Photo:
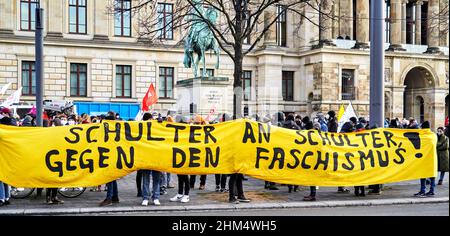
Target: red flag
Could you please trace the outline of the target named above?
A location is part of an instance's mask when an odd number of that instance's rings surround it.
[[[142,111],[149,111],[149,107],[157,103],[158,100],[155,89],[152,82],[149,88],[144,98],[143,97],[142,107]]]

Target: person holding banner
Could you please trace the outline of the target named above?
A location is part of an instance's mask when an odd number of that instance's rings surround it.
[[[1,181],[0,182],[0,207],[5,205],[9,205],[10,203],[9,199],[10,197],[10,193],[9,186]],[[11,116],[10,118],[11,112],[8,108],[4,108],[0,110],[0,114],[2,117],[0,120],[0,124],[5,125],[11,125],[12,127],[13,123]]]
[[[206,125],[206,122],[204,118],[200,115],[196,115],[194,119],[194,125]],[[206,186],[206,183],[207,175],[201,175],[200,178],[200,183],[199,190],[204,190]],[[190,188],[195,188],[196,176],[197,175],[190,175]]]
[[[357,118],[355,117],[351,117],[349,122],[344,123],[344,124],[341,130],[341,133],[350,133],[355,131],[356,130],[355,128],[358,122]],[[338,193],[349,193],[350,191],[349,189],[342,187],[338,187]]]
[[[105,200],[100,203],[100,207],[112,205],[114,203],[119,203],[118,190],[117,180],[115,180],[106,184],[107,188],[107,195]],[[109,111],[105,119],[106,120],[115,120],[116,118],[115,112],[111,111]]]
[[[427,179],[425,178],[420,179],[420,190],[418,193],[414,194],[414,196],[422,198],[425,197],[433,197],[435,196],[435,192],[434,191],[436,186],[435,181],[436,178],[435,177],[431,177],[430,180],[430,188],[429,192],[426,192],[426,185]],[[431,125],[429,121],[422,122],[421,129],[430,129],[431,127]]]
[[[178,194],[170,199],[171,202],[175,202],[188,203],[190,200],[189,195],[190,189],[189,176],[187,175],[181,175],[177,174],[178,180]],[[189,121],[187,117],[181,116],[177,116],[176,118],[176,122],[187,124],[189,123]]]
[[[46,191],[46,202],[48,205],[55,204],[64,204],[64,201],[61,200],[57,198],[58,188],[47,188]],[[59,118],[55,118],[52,123],[53,123],[54,126],[62,126],[61,120]],[[44,122],[44,127],[49,127],[49,120],[45,119]]]

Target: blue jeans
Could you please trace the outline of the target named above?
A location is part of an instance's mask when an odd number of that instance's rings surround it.
[[[420,192],[422,193],[426,193],[426,179],[421,179],[420,181],[421,185]],[[434,190],[436,186],[435,180],[434,176],[433,178],[430,178],[431,183],[430,186],[430,192],[434,193]]]
[[[115,180],[106,184],[107,188],[107,195],[106,199],[111,200],[114,198],[118,198],[118,192],[117,181]]]
[[[152,200],[159,199],[160,197],[160,177],[161,173],[157,171],[145,170],[144,169],[142,174],[143,182],[143,192],[142,197],[143,195],[143,200],[149,200],[150,190],[150,173],[152,176],[152,181],[153,179],[152,188]]]
[[[10,196],[10,192],[9,187],[8,185],[0,181],[0,200],[4,202],[7,200],[9,200]]]
[[[161,174],[160,179],[160,183],[161,187],[168,187],[169,184],[171,180],[171,174],[166,172],[160,172]]]

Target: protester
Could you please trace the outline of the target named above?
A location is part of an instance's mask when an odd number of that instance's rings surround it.
[[[447,136],[445,136],[443,127],[439,127],[437,130],[437,135],[438,139],[437,144],[438,164],[438,171],[440,171],[440,177],[438,183],[438,185],[442,185],[444,180],[445,174],[447,172],[449,172],[449,140]]]
[[[196,115],[193,122],[195,126],[196,125],[205,125],[206,123],[205,119],[200,115]],[[204,190],[206,186],[206,183],[207,175],[201,175],[200,178],[200,183],[199,190]],[[196,176],[197,175],[190,175],[190,188],[195,188]]]
[[[329,111],[328,114],[329,118],[328,119],[328,132],[332,133],[336,133],[338,129],[338,123],[336,117],[335,118],[336,114],[334,111]]]
[[[341,133],[351,133],[355,131],[356,130],[356,126],[358,121],[356,117],[351,117],[349,122],[344,123],[344,124],[341,130]],[[342,187],[338,187],[338,193],[349,193],[350,191],[349,189]]]
[[[303,199],[303,201],[316,201],[317,186],[310,186],[310,192],[309,196],[305,196]],[[320,131],[320,124],[316,122],[314,125],[314,123],[306,125],[309,127],[311,124],[312,128],[310,129],[316,129],[314,130]],[[311,123],[310,121],[307,123]]]
[[[226,188],[226,184],[228,175],[226,174],[215,174],[215,179],[216,187],[215,191],[218,192],[222,192],[222,193],[230,191]],[[231,120],[229,116],[226,116],[228,115],[224,113],[220,119],[221,122],[225,122]]]
[[[426,192],[426,185],[427,179],[424,178],[420,180],[420,185],[421,183],[420,190],[418,193],[414,194],[414,196],[419,197],[433,197],[435,194],[434,189],[435,191],[435,177],[431,177],[430,180],[430,188],[429,192]],[[430,129],[431,127],[431,125],[429,121],[425,121],[422,125],[421,128],[424,129]]]
[[[157,206],[161,205],[160,200],[161,191],[160,184],[161,172],[153,170],[143,170],[141,171],[142,175],[142,196],[143,200],[141,205],[144,206],[148,206],[150,197],[149,198],[150,192],[150,187],[149,189],[150,181],[150,174],[152,177],[152,203],[156,206]],[[148,113],[145,113],[142,120],[145,121],[150,122],[152,115]]]
[[[359,196],[363,197],[367,196],[365,194],[365,186],[356,186],[354,187],[355,191],[355,196]],[[360,132],[365,130],[365,126],[364,121],[362,124],[360,119],[360,123],[356,125],[355,130],[356,128],[356,132]]]
[[[108,206],[113,204],[114,203],[119,203],[118,189],[117,180],[114,180],[114,181],[107,183],[107,193],[106,198],[104,201],[100,203],[100,206]],[[111,111],[109,111],[105,119],[108,120],[114,120],[116,119],[116,115],[115,112]]]
[[[178,179],[178,194],[170,199],[171,202],[175,202],[188,203],[190,200],[189,196],[190,188],[189,178],[188,175],[177,175]],[[185,117],[179,116],[177,116],[175,120],[177,122],[187,124],[189,123],[189,119]]]
[[[0,207],[5,205],[9,205],[10,203],[10,192],[9,187],[7,184],[0,181]],[[0,120],[0,124],[5,125],[13,126],[15,125],[12,117],[10,116],[12,115],[10,109],[6,108],[2,108],[0,111],[0,115],[3,117]]]
[[[282,122],[282,127],[287,129],[296,130],[301,130],[301,128],[296,124],[294,114],[289,114],[286,118],[286,120]],[[294,192],[297,192],[299,187],[300,186],[294,185],[296,186],[290,185],[288,185],[288,192],[291,193],[294,188]]]

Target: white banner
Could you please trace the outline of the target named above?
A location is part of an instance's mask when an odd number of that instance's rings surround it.
[[[22,87],[20,87],[17,91],[10,95],[0,106],[7,107],[11,107],[11,105],[15,104],[20,102],[20,98],[22,93]]]

